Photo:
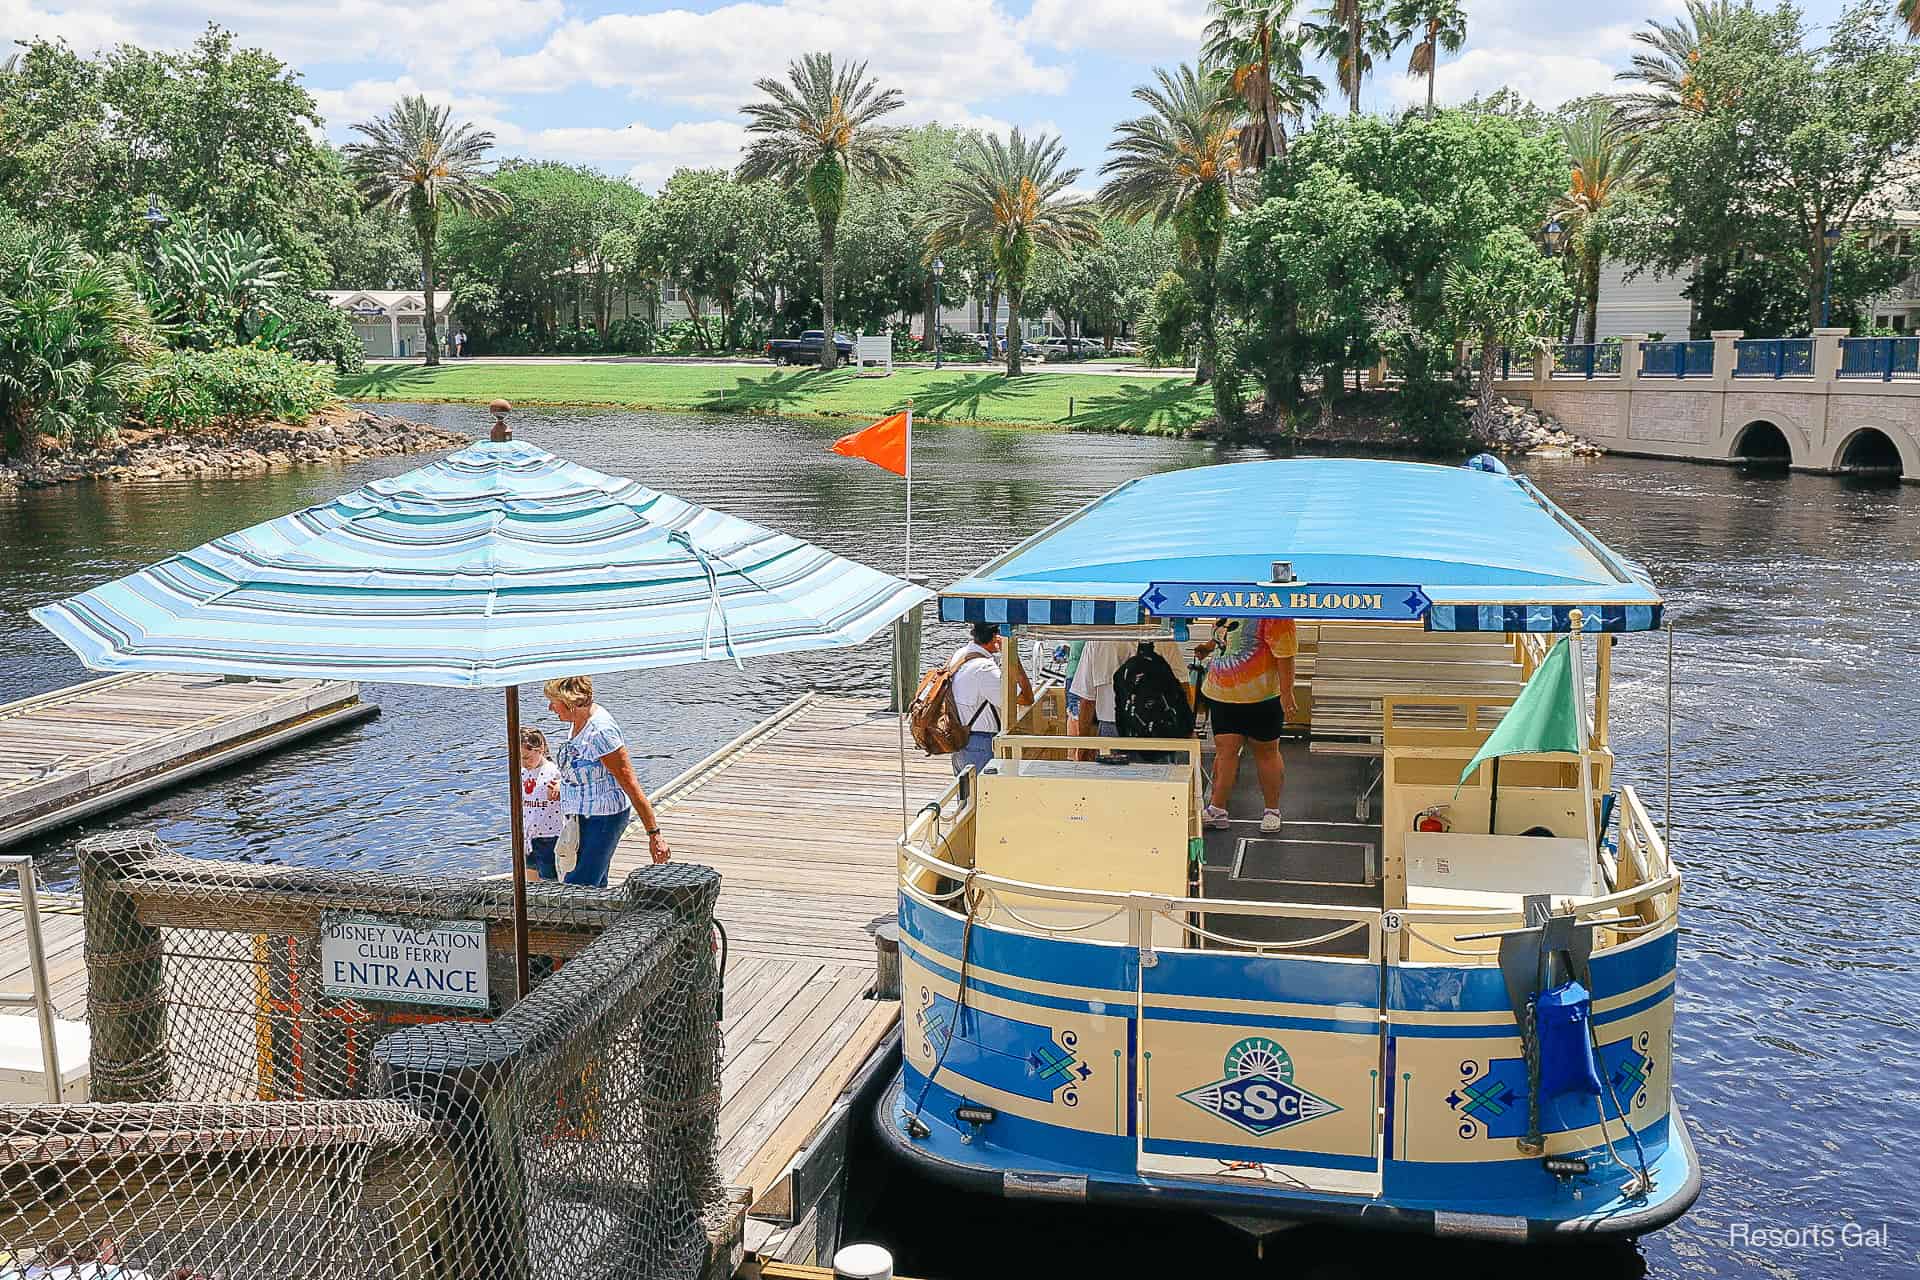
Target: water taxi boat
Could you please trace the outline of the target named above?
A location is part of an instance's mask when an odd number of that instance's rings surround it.
[[[1672,1222],[1699,1194],[1700,1172],[1672,1087],[1679,871],[1638,793],[1617,781],[1608,724],[1614,643],[1663,629],[1661,597],[1643,569],[1603,545],[1526,480],[1484,456],[1463,467],[1357,460],[1278,460],[1200,468],[1139,479],[1110,492],[940,594],[944,621],[993,621],[1025,641],[1202,639],[1218,617],[1295,619],[1298,720],[1285,739],[1284,826],[1263,833],[1253,768],[1245,768],[1230,830],[1201,821],[1212,744],[1202,737],[1098,740],[1107,757],[1086,760],[1089,738],[1066,736],[1063,689],[1044,681],[1031,707],[1018,707],[1010,671],[994,759],[910,819],[898,848],[903,1062],[878,1106],[878,1128],[891,1152],[941,1180],[990,1194],[1190,1208],[1257,1225],[1319,1219],[1513,1241],[1581,1232],[1637,1236]],[[1559,748],[1476,757],[1557,655],[1577,728]]]

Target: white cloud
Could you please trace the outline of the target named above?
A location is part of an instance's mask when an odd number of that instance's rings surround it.
[[[1576,97],[1615,90],[1614,65],[1595,57],[1560,53],[1539,53],[1509,48],[1469,48],[1459,59],[1440,63],[1435,87],[1437,101],[1454,104],[1476,95],[1507,87],[1548,109]],[[1395,104],[1424,103],[1427,89],[1425,76],[1415,78],[1403,70],[1387,79],[1383,90]]]
[[[338,142],[354,140],[352,125],[385,114],[402,97],[418,94],[426,96],[433,104],[450,106],[455,121],[472,121],[498,132],[508,107],[505,102],[496,98],[459,94],[443,84],[423,83],[408,75],[390,80],[361,80],[341,89],[311,89],[322,118],[326,121],[328,135]]]
[[[15,41],[39,38],[64,39],[77,50],[88,51],[111,46],[135,38],[136,30],[111,11],[95,6],[45,8],[25,0],[0,0],[0,60],[12,54]]]
[[[1023,28],[1030,37],[1068,51],[1095,51],[1166,63],[1194,60],[1208,14],[1206,0],[1035,0]]]
[[[202,0],[192,6],[155,0],[72,0],[44,7],[29,0],[0,0],[0,40],[62,35],[79,51],[90,52],[124,41],[160,48],[183,48],[192,43],[210,22],[234,31],[241,45],[263,47],[290,64],[376,62],[401,65],[415,74],[449,77],[461,60],[479,51],[536,39],[562,21],[564,0],[333,0],[327,3],[293,3],[286,0]]]
[[[615,14],[563,23],[535,53],[519,56],[481,56],[470,65],[474,80],[502,93],[537,93],[583,83],[712,111],[731,111],[754,96],[754,79],[779,74],[789,61],[807,50],[826,49],[847,60],[867,60],[881,83],[902,88],[920,116],[1010,95],[1064,93],[1069,76],[1066,67],[1040,64],[1018,34],[1017,23],[992,0],[951,0],[937,5],[918,0],[783,0],[729,4],[702,14],[682,9],[643,14]]]
[[[663,130],[637,123],[624,129],[584,128],[552,128],[523,133],[506,148],[531,157],[565,160],[624,171],[629,180],[648,189],[655,189],[678,168],[732,168],[737,162],[746,135],[742,124],[728,120],[678,122]]]

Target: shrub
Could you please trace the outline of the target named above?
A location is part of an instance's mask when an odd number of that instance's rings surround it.
[[[258,347],[226,347],[208,351],[174,351],[157,364],[150,373],[140,405],[140,416],[149,426],[172,430],[192,430],[225,421],[265,418],[296,420],[308,417],[334,400],[332,374],[321,364],[304,361],[282,351]]]
[[[135,283],[117,262],[99,260],[68,237],[23,223],[0,212],[0,444],[10,456],[32,458],[42,433],[63,441],[86,442],[111,432],[119,423],[124,405],[139,393],[148,364],[160,350],[147,308]]]
[[[614,321],[609,325],[605,346],[608,351],[631,354],[648,354],[653,351],[657,338],[657,328],[645,318],[635,319],[621,318]]]
[[[1453,379],[1435,377],[1431,378],[1411,378],[1402,383],[1395,397],[1395,412],[1399,415],[1403,428],[1412,441],[1424,447],[1437,450],[1463,447],[1468,442],[1468,414],[1461,402],[1465,389]]]
[[[348,313],[311,294],[290,291],[280,295],[275,303],[277,314],[265,321],[258,342],[283,350],[301,360],[330,362],[340,374],[360,373],[365,369],[364,346]]]

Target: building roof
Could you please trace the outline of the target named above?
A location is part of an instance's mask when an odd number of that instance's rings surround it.
[[[320,294],[334,307],[350,311],[377,311],[381,316],[425,313],[425,305],[423,293],[417,290],[323,290]],[[437,309],[441,314],[447,312],[453,304],[452,294],[446,291],[436,297]]]

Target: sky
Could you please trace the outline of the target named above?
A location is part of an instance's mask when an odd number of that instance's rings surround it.
[[[1193,59],[1206,18],[1206,0],[329,0],[0,0],[0,50],[32,37],[62,38],[84,53],[125,41],[160,48],[184,48],[212,21],[235,32],[242,44],[267,48],[301,73],[336,143],[351,140],[350,124],[382,113],[402,94],[422,92],[495,133],[500,156],[527,156],[587,164],[653,189],[678,167],[732,165],[745,137],[739,105],[755,98],[754,80],[783,74],[789,60],[814,48],[865,61],[883,84],[901,88],[908,104],[893,119],[1060,133],[1091,192],[1113,123],[1139,111],[1128,94],[1159,66]],[[1468,45],[1439,65],[1436,96],[1444,103],[1507,86],[1546,106],[1610,88],[1645,21],[1682,11],[1682,0],[1468,0]],[[1366,86],[1362,107],[1382,111],[1425,99],[1425,83],[1405,74],[1405,47]],[[1810,21],[1830,22],[1842,0],[1805,0]]]

